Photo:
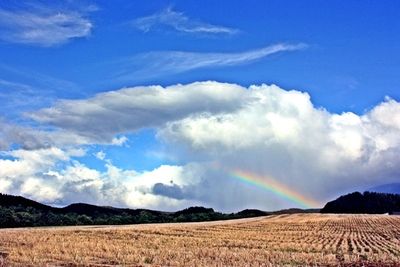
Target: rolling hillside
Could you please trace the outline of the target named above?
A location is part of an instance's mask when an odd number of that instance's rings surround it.
[[[321,213],[350,213],[359,214],[363,213],[368,214],[379,214],[390,213],[396,211],[400,211],[400,194],[391,194],[370,192],[358,193],[360,192],[355,192],[340,197],[335,200],[329,202],[321,209]]]
[[[148,223],[187,222],[204,221],[223,220],[253,217],[269,215],[270,213],[258,210],[244,210],[240,212],[226,214],[214,211],[212,208],[196,207],[192,207],[176,212],[167,212],[144,209],[136,209],[120,208],[99,206],[82,203],[76,203],[60,208],[45,205],[29,199],[19,196],[0,194],[0,227],[52,226],[71,225],[116,225],[125,224]]]

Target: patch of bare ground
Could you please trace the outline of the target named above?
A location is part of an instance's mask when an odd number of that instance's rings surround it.
[[[293,214],[227,221],[196,223],[113,226],[56,227],[36,228],[6,229],[0,230],[0,266],[111,266],[115,265],[126,266],[400,266],[400,216],[367,215]]]

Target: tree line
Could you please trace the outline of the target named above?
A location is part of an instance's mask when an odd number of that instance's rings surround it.
[[[70,205],[63,208],[57,208],[45,205],[22,197],[0,194],[0,227],[4,228],[13,227],[55,226],[82,225],[114,225],[129,224],[152,223],[189,222],[207,221],[232,219],[261,216],[268,215],[268,213],[258,210],[246,210],[236,213],[229,213],[227,214],[215,211],[211,208],[197,207],[192,207],[176,212],[166,212],[142,209],[122,209],[110,207],[104,207],[80,203]]]

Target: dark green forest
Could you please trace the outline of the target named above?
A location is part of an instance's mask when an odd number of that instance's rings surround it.
[[[0,228],[15,227],[54,226],[83,225],[116,225],[129,224],[152,223],[185,222],[190,222],[222,220],[261,216],[270,214],[259,210],[244,210],[240,212],[226,214],[214,211],[212,208],[196,207],[192,207],[176,212],[166,212],[143,209],[125,209],[109,207],[104,207],[80,203],[70,205],[63,208],[57,208],[46,205],[18,196],[0,194]]]

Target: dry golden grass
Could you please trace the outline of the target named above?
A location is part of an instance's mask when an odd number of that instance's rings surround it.
[[[158,265],[181,266],[330,266],[362,264],[376,266],[400,266],[400,217],[379,215],[342,215],[298,214],[274,216],[263,218],[209,223],[119,226],[103,227],[58,227],[26,229],[10,229],[0,230],[0,254],[7,258],[5,263],[12,266],[107,266],[111,265],[132,266]]]

